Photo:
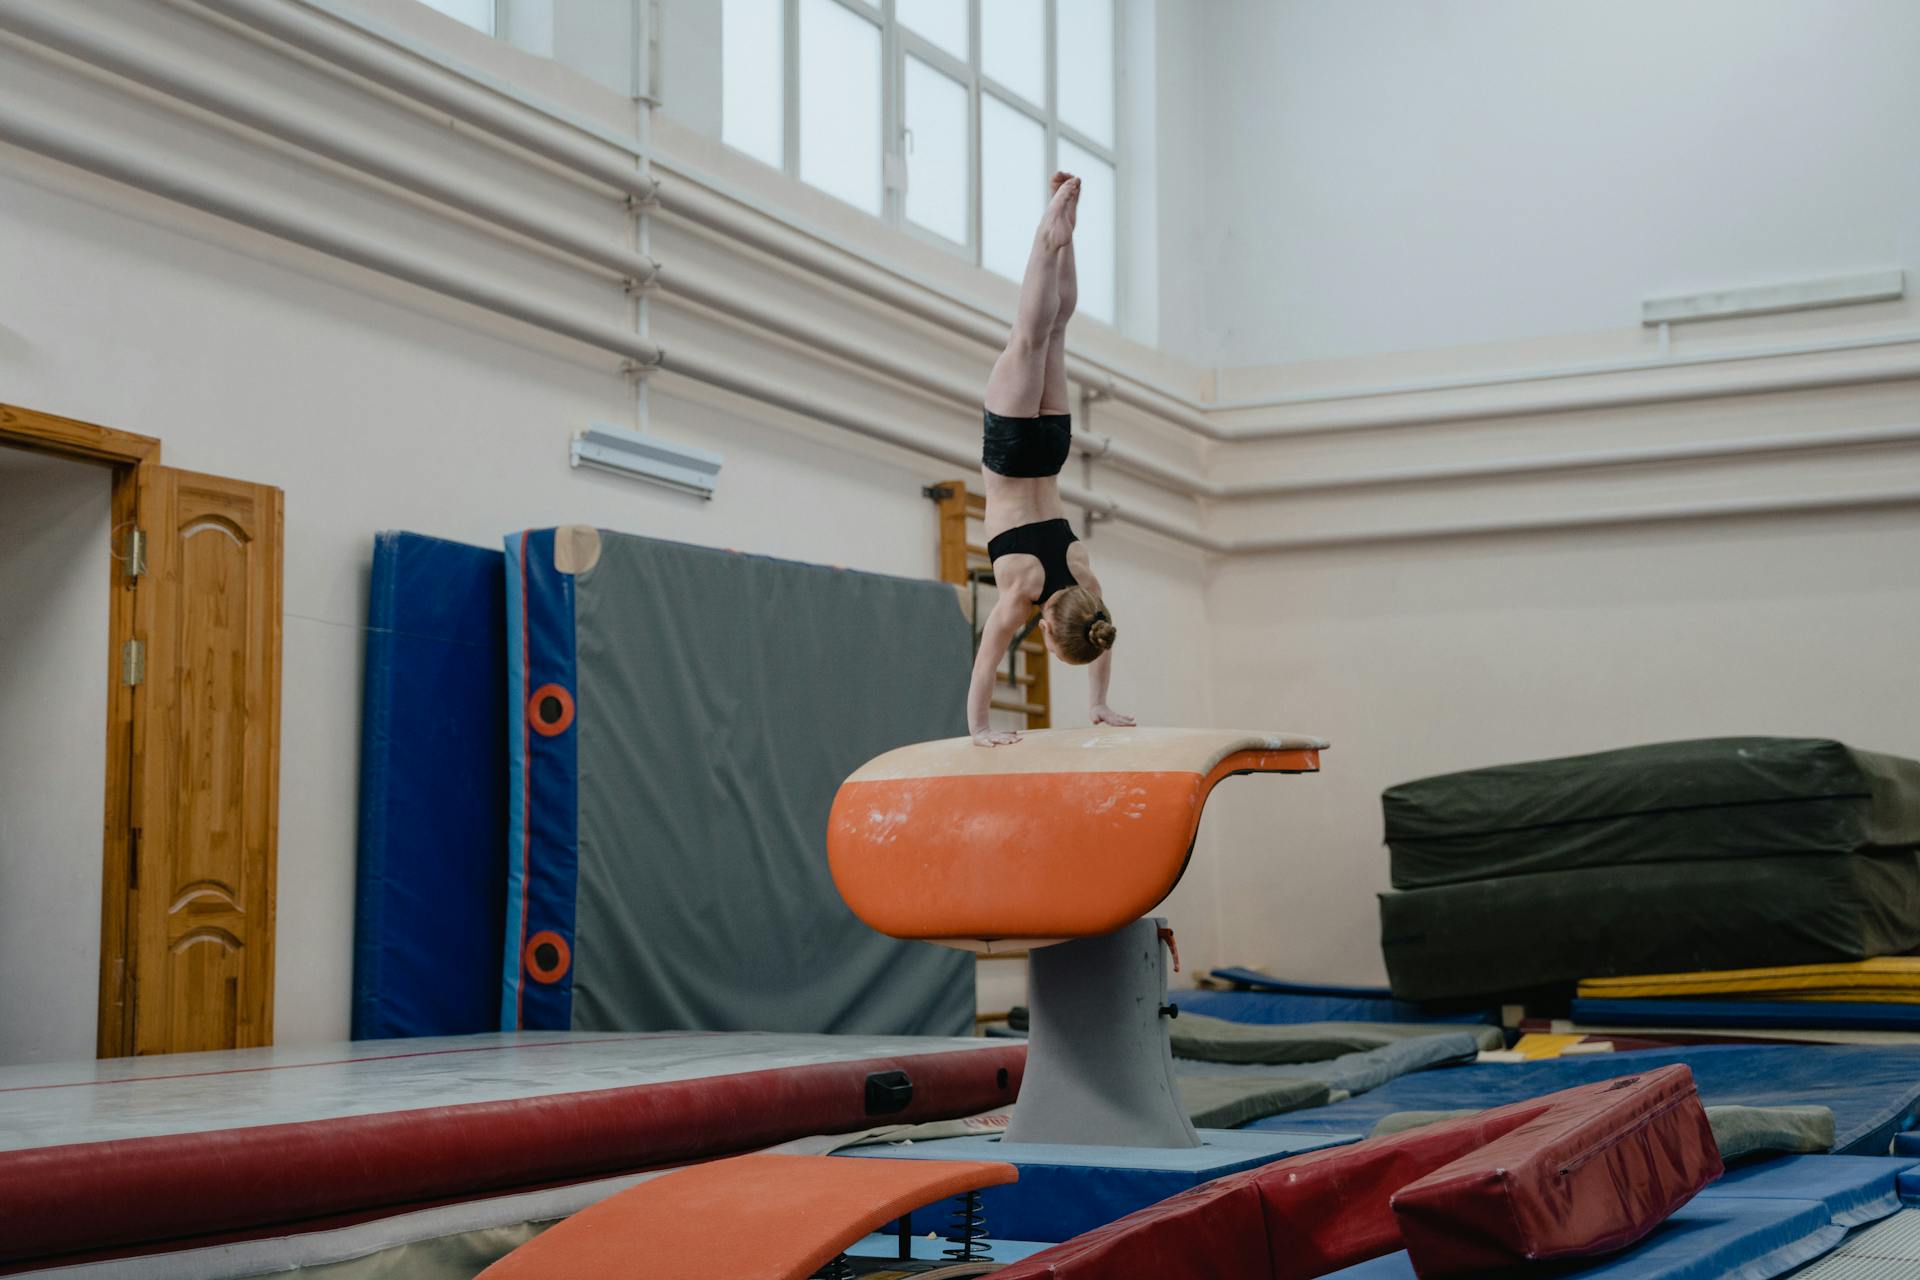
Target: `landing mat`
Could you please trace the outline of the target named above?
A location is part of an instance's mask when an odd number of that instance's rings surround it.
[[[1809,855],[1578,868],[1381,894],[1382,950],[1394,991],[1401,999],[1481,998],[1593,977],[1857,960],[1909,950],[1920,943],[1920,855],[1911,852],[1873,856]]]
[[[1920,844],[1920,762],[1862,751],[1825,739],[1749,737],[1674,742],[1466,771],[1400,784],[1384,792],[1383,805],[1394,888],[1410,889],[1523,873],[1656,862],[1910,849]]]
[[[1881,956],[1854,962],[1591,978],[1581,981],[1576,994],[1597,999],[1701,998],[1710,999],[1731,997],[1801,1001],[1920,1004],[1920,956]]]

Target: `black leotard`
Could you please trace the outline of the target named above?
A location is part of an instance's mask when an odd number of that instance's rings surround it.
[[[983,466],[994,473],[1015,478],[1043,478],[1059,474],[1071,451],[1071,420],[1068,414],[1039,415],[1033,418],[1009,418],[985,410],[982,457]]]
[[[1022,553],[1038,557],[1046,577],[1036,603],[1043,604],[1060,590],[1079,585],[1067,565],[1066,550],[1077,539],[1067,518],[1055,518],[1014,527],[995,536],[988,543],[988,557],[995,562],[1004,555]]]

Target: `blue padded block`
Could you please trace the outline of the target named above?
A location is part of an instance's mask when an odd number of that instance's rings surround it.
[[[1172,997],[1183,1011],[1249,1024],[1271,1025],[1329,1021],[1394,1022],[1497,1025],[1498,1017],[1477,1013],[1431,1014],[1414,1005],[1388,999],[1357,998],[1341,995],[1319,995],[1293,992],[1192,990],[1174,992]]]
[[[1008,1143],[993,1137],[962,1137],[899,1145],[851,1148],[838,1154],[850,1157],[909,1159],[987,1160],[1011,1163],[1019,1169],[1018,1183],[986,1189],[981,1195],[987,1230],[999,1238],[1053,1242],[1067,1240],[1211,1179],[1264,1165],[1282,1157],[1357,1140],[1357,1135],[1258,1133],[1245,1130],[1200,1130],[1204,1145],[1190,1150]]]
[[[1885,1155],[1894,1133],[1912,1128],[1920,1108],[1920,1048],[1876,1046],[1716,1045],[1572,1056],[1538,1062],[1476,1065],[1412,1073],[1349,1101],[1289,1113],[1248,1126],[1296,1132],[1366,1133],[1388,1113],[1413,1110],[1484,1109],[1672,1063],[1690,1066],[1704,1104],[1823,1105],[1835,1112],[1837,1154]]]
[[[1920,1156],[1920,1134],[1902,1132],[1894,1137],[1892,1151],[1894,1155],[1903,1155]]]
[[[1575,1024],[1716,1029],[1900,1030],[1920,1032],[1920,1005],[1848,1002],[1650,999],[1573,999],[1570,1016]]]
[[[1637,1246],[1585,1263],[1562,1263],[1550,1269],[1552,1276],[1620,1280],[1764,1280],[1781,1275],[1831,1250],[1846,1235],[1846,1229],[1829,1223],[1820,1203],[1801,1200],[1738,1199],[1706,1200],[1698,1198],[1674,1214]],[[1341,1280],[1416,1280],[1408,1254],[1400,1252],[1328,1274]]]
[[[504,553],[409,533],[385,532],[375,538],[366,644],[359,816],[352,1035],[361,1040],[498,1030],[498,958],[503,931],[507,805],[506,712],[499,693],[505,674]]]
[[[1915,1160],[1894,1157],[1802,1155],[1765,1160],[1729,1170],[1722,1178],[1698,1194],[1704,1199],[1804,1199],[1822,1203],[1834,1225],[1850,1228],[1882,1219],[1902,1208],[1896,1180],[1920,1166]]]

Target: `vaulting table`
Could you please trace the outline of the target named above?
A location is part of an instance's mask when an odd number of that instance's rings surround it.
[[[1190,859],[1205,799],[1222,779],[1245,773],[1315,773],[1326,741],[1305,735],[1224,730],[1101,727],[1034,731],[1012,745],[985,749],[961,738],[910,745],[881,755],[852,774],[839,790],[829,820],[828,849],[835,885],[856,915],[879,933],[989,953],[1029,949],[1030,1041],[1025,1077],[1007,1141],[1188,1148],[1201,1144],[1179,1101],[1164,1018],[1178,1013],[1166,1000],[1166,921],[1145,915],[1177,885]]]

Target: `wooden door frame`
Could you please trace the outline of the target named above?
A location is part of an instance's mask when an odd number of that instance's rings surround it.
[[[130,965],[130,900],[133,860],[131,810],[135,712],[133,687],[125,680],[121,663],[131,641],[146,631],[147,594],[134,591],[136,579],[126,571],[124,543],[116,541],[110,566],[109,645],[103,857],[102,912],[96,1054],[101,1058],[131,1054],[132,1003],[125,988]],[[160,440],[0,402],[0,444],[110,466],[112,474],[111,507],[114,536],[135,526],[139,495],[149,473],[145,469],[160,463]]]

